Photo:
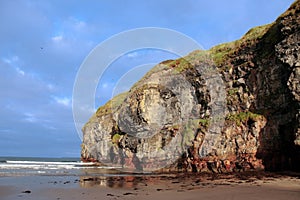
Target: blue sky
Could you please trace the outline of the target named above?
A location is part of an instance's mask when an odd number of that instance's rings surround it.
[[[278,1],[258,0],[230,0],[226,1],[214,0],[207,1],[201,0],[154,0],[150,1],[130,0],[73,1],[69,0],[0,0],[0,115],[0,156],[38,156],[61,157],[80,157],[80,140],[75,129],[72,113],[72,92],[76,74],[83,60],[96,45],[119,32],[142,27],[159,27],[172,29],[181,32],[194,39],[206,49],[218,44],[238,39],[252,27],[272,22],[289,7],[293,0]],[[104,78],[99,84],[96,95],[96,106],[101,105],[111,97],[115,83],[119,81],[117,76],[113,79],[114,75],[122,68],[130,69],[138,65],[151,62],[155,63],[175,56],[166,53],[150,50],[139,52],[132,52],[114,62],[108,71],[107,76],[112,81],[108,81]],[[126,78],[131,83],[142,74],[140,73]]]

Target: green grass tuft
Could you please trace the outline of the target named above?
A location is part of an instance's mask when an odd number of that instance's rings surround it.
[[[113,135],[112,140],[113,145],[114,144],[118,144],[120,140],[121,136],[121,135],[117,133]]]
[[[128,93],[129,92],[126,92],[119,94],[114,97],[104,105],[102,106],[97,109],[96,114],[97,116],[101,116],[109,114],[112,114],[114,111],[116,109],[123,103]]]
[[[251,111],[247,111],[245,112],[240,112],[236,114],[229,114],[226,118],[226,120],[231,121],[235,123],[239,126],[243,123],[247,122],[250,119],[254,121],[257,121],[262,115],[250,112]]]

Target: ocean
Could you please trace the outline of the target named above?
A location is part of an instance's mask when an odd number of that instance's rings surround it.
[[[85,163],[80,161],[80,158],[48,158],[26,157],[0,157],[0,176],[19,176],[38,175],[53,176],[58,175],[56,176],[72,175],[76,176],[85,175],[97,175],[116,174],[119,172],[115,169],[110,167],[102,166],[98,166],[93,163]]]

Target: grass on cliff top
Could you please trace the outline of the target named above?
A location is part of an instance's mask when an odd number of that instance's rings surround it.
[[[293,1],[295,2],[290,6],[288,10],[279,16],[277,20],[280,19],[284,18],[285,17],[291,15],[295,15],[293,16],[297,15],[297,10],[299,13],[300,7],[300,2],[299,0],[295,0],[297,1]]]
[[[102,116],[108,114],[112,114],[116,108],[120,106],[123,102],[127,96],[128,92],[124,92],[124,93],[119,94],[114,97],[106,103],[106,104],[102,106],[97,109],[96,114],[98,116]]]
[[[216,66],[224,65],[229,56],[233,54],[242,48],[246,46],[250,46],[254,44],[263,37],[273,24],[274,23],[255,27],[250,29],[243,37],[238,40],[231,42],[218,45],[206,51],[201,50],[197,50],[193,52],[182,58],[174,60],[169,60],[159,63],[165,65],[164,69],[169,68],[174,68],[175,71],[180,73],[192,67],[196,60],[197,61],[208,62],[208,60],[213,60]],[[158,68],[156,66],[145,75],[150,75],[150,74],[162,69],[163,67]]]
[[[266,24],[268,25],[258,26],[251,29],[240,39],[232,42],[226,43],[221,44],[211,48],[211,49],[207,51],[210,53],[212,58],[217,66],[219,66],[223,64],[229,56],[244,46],[249,46],[253,45],[256,41],[262,38],[264,34],[268,31],[272,24]]]
[[[265,35],[272,26],[274,23],[269,24],[255,27],[250,29],[246,34],[239,39],[235,41],[230,42],[217,45],[206,51],[201,50],[197,50],[187,55],[187,56],[183,58],[193,64],[196,60],[204,62],[206,62],[211,59],[213,60],[215,65],[219,66],[223,64],[225,64],[225,62],[229,55],[233,54],[237,51],[246,46],[250,46],[254,44]],[[179,61],[175,60],[172,62],[168,64],[173,64]],[[185,65],[184,67],[183,65],[182,69],[186,69]]]
[[[229,56],[233,54],[240,49],[245,47],[247,46],[251,46],[257,42],[257,40],[259,40],[263,38],[268,31],[268,33],[265,38],[264,38],[265,42],[269,43],[272,48],[278,38],[277,35],[277,31],[278,27],[277,26],[279,25],[278,21],[285,17],[298,15],[298,14],[300,10],[300,0],[296,0],[290,7],[287,11],[280,15],[274,23],[268,24],[251,28],[243,37],[238,40],[232,42],[221,44],[211,48],[211,49],[207,51],[210,53],[212,58],[217,66],[224,64],[229,57]],[[267,54],[271,50],[267,49],[263,51],[266,53],[264,54]],[[265,55],[260,56],[262,57],[266,57],[266,55]]]

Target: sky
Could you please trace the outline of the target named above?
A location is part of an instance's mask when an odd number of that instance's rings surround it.
[[[72,92],[77,73],[84,60],[97,45],[116,34],[133,29],[147,27],[157,27],[171,29],[182,33],[198,42],[205,50],[215,45],[238,39],[252,27],[272,22],[292,4],[293,0],[277,0],[273,1],[265,0],[230,0],[226,1],[216,0],[154,0],[150,1],[130,0],[86,0],[0,0],[0,156],[53,157],[79,157],[81,140],[75,128],[72,111]],[[96,108],[102,105],[116,93],[114,89],[117,84],[117,93],[126,90],[148,70],[153,66],[142,63],[157,63],[164,60],[175,58],[171,53],[150,49],[130,52],[114,61],[105,72],[103,78],[99,81],[95,97]],[[138,66],[140,70],[131,73]]]

